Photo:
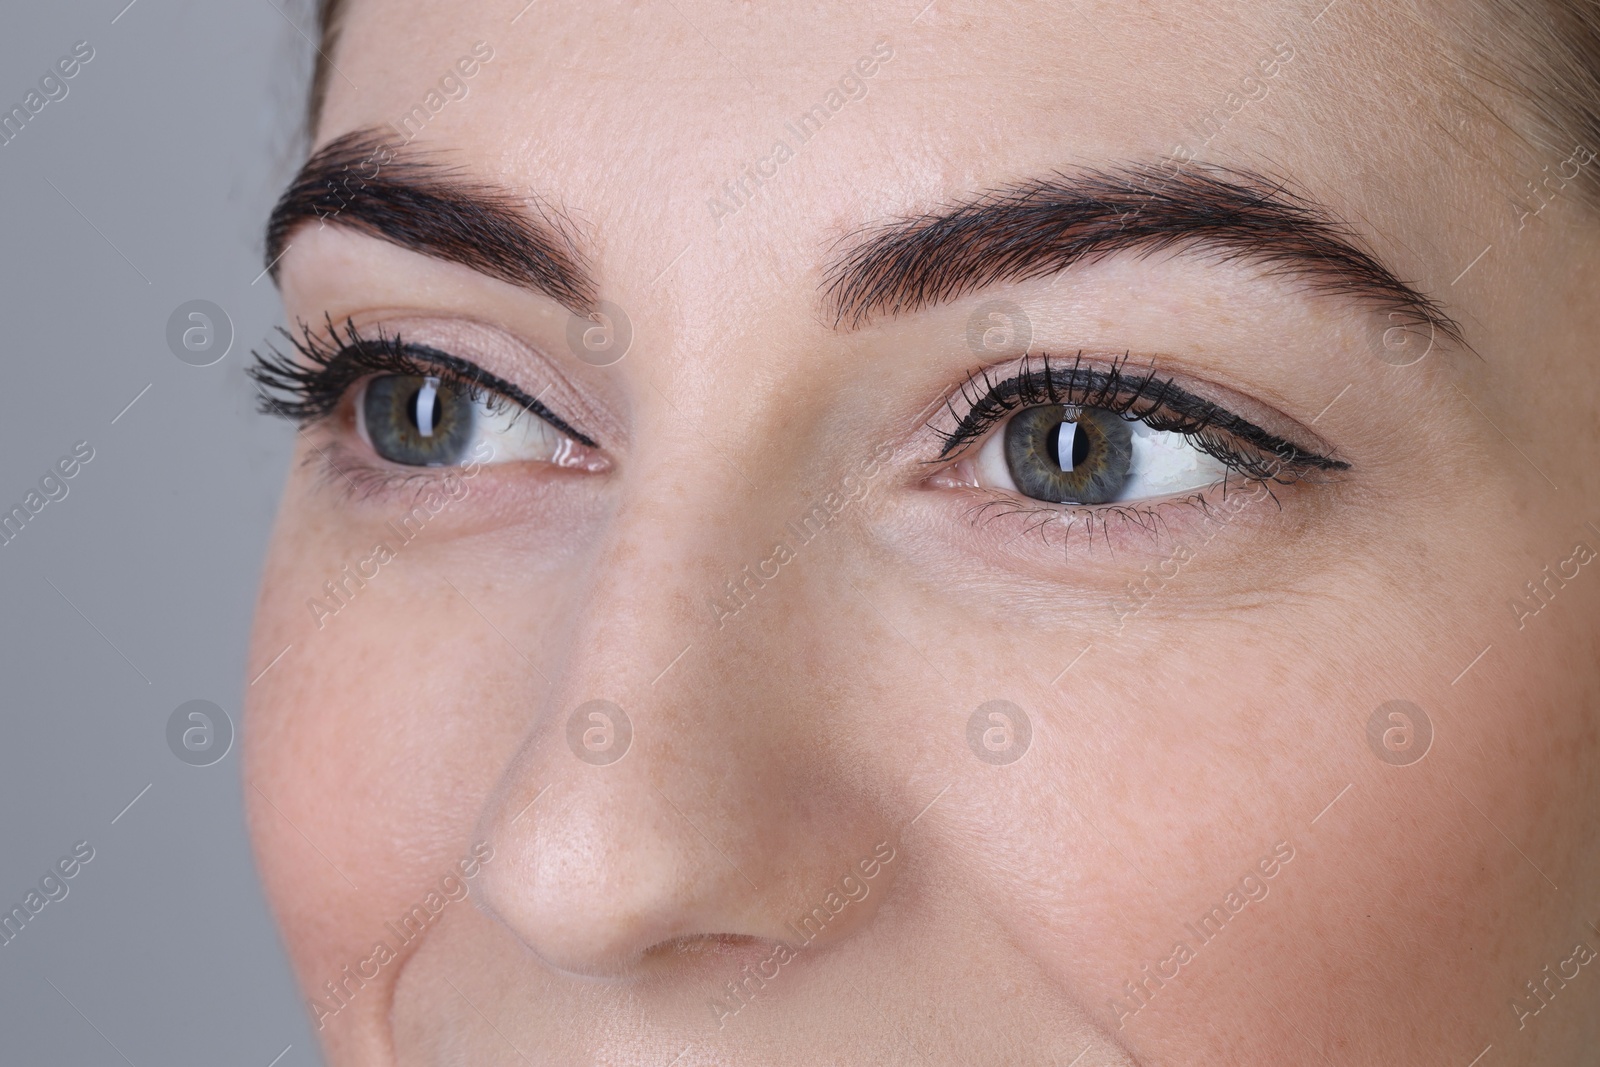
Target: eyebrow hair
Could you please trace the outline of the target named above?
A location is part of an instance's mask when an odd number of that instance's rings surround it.
[[[1348,296],[1403,315],[1407,325],[1422,325],[1465,345],[1459,326],[1436,301],[1398,278],[1362,246],[1355,232],[1323,207],[1288,190],[1284,184],[1253,173],[1212,166],[1171,169],[1176,159],[1162,165],[1137,163],[1110,170],[1088,169],[1001,188],[947,209],[904,218],[845,238],[859,242],[825,274],[824,293],[832,307],[834,329],[859,327],[876,314],[896,315],[950,300],[999,282],[1033,279],[1124,252],[1147,255],[1164,250],[1193,250],[1228,260],[1252,260],[1266,265],[1269,275],[1296,276],[1317,291]]]
[[[475,271],[548,295],[576,313],[587,314],[596,305],[596,284],[577,250],[574,225],[565,215],[545,204],[519,198],[417,154],[400,155],[401,145],[388,141],[376,130],[357,130],[329,142],[310,157],[276,203],[267,223],[265,254],[269,271],[277,281],[277,265],[295,228],[312,219],[360,232],[437,259],[463,264]]]

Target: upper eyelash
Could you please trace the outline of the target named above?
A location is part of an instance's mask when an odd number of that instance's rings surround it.
[[[260,388],[260,411],[304,424],[331,415],[353,383],[373,373],[440,377],[475,400],[491,405],[513,402],[585,447],[598,448],[597,442],[555,414],[547,406],[518,387],[468,361],[429,346],[403,341],[399,334],[389,335],[380,330],[375,338],[364,337],[348,318],[342,333],[327,316],[324,331],[315,332],[303,321],[299,321],[300,335],[278,328],[304,362],[268,346],[268,354],[252,351],[255,362],[247,372]]]
[[[958,414],[951,399],[944,405],[958,423],[953,430],[933,429],[944,442],[937,460],[946,460],[1019,407],[1047,403],[1104,409],[1159,430],[1183,433],[1202,451],[1251,478],[1281,481],[1284,470],[1348,470],[1349,463],[1305,450],[1153,373],[1126,374],[1126,355],[1104,370],[1083,366],[1081,351],[1068,369],[1052,369],[1048,354],[1039,356],[1040,368],[1025,356],[1015,376],[995,383],[987,369],[969,375],[958,391],[968,406],[965,415]],[[587,448],[598,444],[516,386],[467,361],[427,346],[404,342],[398,334],[365,338],[347,318],[343,338],[328,316],[325,337],[300,320],[300,337],[278,328],[309,366],[268,347],[270,355],[252,351],[256,362],[247,372],[260,388],[260,411],[304,423],[328,416],[355,382],[374,372],[443,377],[475,400],[514,402]],[[1252,456],[1232,446],[1229,439],[1246,442],[1263,453]],[[288,398],[270,396],[268,389]]]
[[[1043,403],[1107,409],[1130,421],[1140,421],[1154,429],[1183,433],[1197,448],[1252,479],[1285,481],[1284,472],[1349,470],[1349,463],[1303,449],[1214,403],[1180,388],[1173,380],[1150,372],[1126,373],[1126,355],[1103,370],[1084,366],[1081,351],[1067,368],[1051,366],[1049,355],[1040,355],[1037,367],[1032,357],[1024,357],[1015,377],[995,382],[987,369],[970,374],[957,393],[967,402],[965,414],[958,413],[951,398],[944,405],[956,422],[954,430],[934,429],[944,443],[937,460],[945,460],[979,438],[1014,409]],[[1238,440],[1260,451],[1254,455],[1233,445]]]

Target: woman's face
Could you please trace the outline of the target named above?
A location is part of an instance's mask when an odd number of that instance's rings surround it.
[[[663,4],[353,2],[337,45],[318,146],[354,134],[290,211],[277,269],[290,319],[309,323],[326,370],[310,384],[329,413],[303,425],[263,585],[253,651],[246,789],[259,863],[322,1040],[333,1063],[888,1064],[1565,1063],[1600,1038],[1597,697],[1600,595],[1594,219],[1577,194],[1595,145],[1525,146],[1472,99],[1431,30],[1454,12],[1386,23],[1359,4],[1110,7],[1094,4]]]

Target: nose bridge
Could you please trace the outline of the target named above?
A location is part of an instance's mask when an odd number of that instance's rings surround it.
[[[805,736],[805,686],[792,682],[795,648],[778,611],[739,618],[737,626],[720,626],[713,600],[770,531],[759,497],[742,473],[701,455],[692,478],[649,470],[685,466],[660,450],[655,462],[633,472],[601,543],[590,556],[547,702],[482,818],[498,855],[483,884],[488,907],[549,965],[573,973],[611,975],[637,963],[653,947],[683,938],[737,936],[783,940],[782,920],[805,895],[812,868],[830,878],[835,856],[870,850],[872,832],[854,825],[864,814],[826,784]]]

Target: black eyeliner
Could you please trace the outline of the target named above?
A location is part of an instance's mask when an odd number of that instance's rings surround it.
[[[935,430],[944,439],[939,461],[982,436],[1007,415],[1020,408],[1044,403],[1106,409],[1160,431],[1178,432],[1192,439],[1197,448],[1253,477],[1275,477],[1285,466],[1305,470],[1349,470],[1349,463],[1311,452],[1262,428],[1214,402],[1187,392],[1170,379],[1151,373],[1127,374],[1125,356],[1104,370],[1084,366],[1080,352],[1068,367],[1051,367],[1049,355],[1038,357],[1042,367],[1036,368],[1030,356],[1024,359],[1015,377],[996,382],[986,370],[970,375],[959,391],[967,406],[964,416],[949,400],[945,406],[958,423],[953,431]],[[1240,441],[1265,455],[1255,457],[1244,455],[1229,442]]]
[[[256,362],[247,373],[261,388],[260,411],[303,423],[330,415],[353,383],[375,372],[425,376],[436,372],[475,393],[489,393],[512,402],[583,446],[597,449],[599,444],[517,386],[464,359],[429,346],[403,341],[398,334],[364,338],[348,319],[342,336],[329,318],[326,339],[302,321],[299,337],[280,327],[280,331],[310,367],[271,348],[269,356],[253,351]],[[267,390],[283,394],[274,397]]]

